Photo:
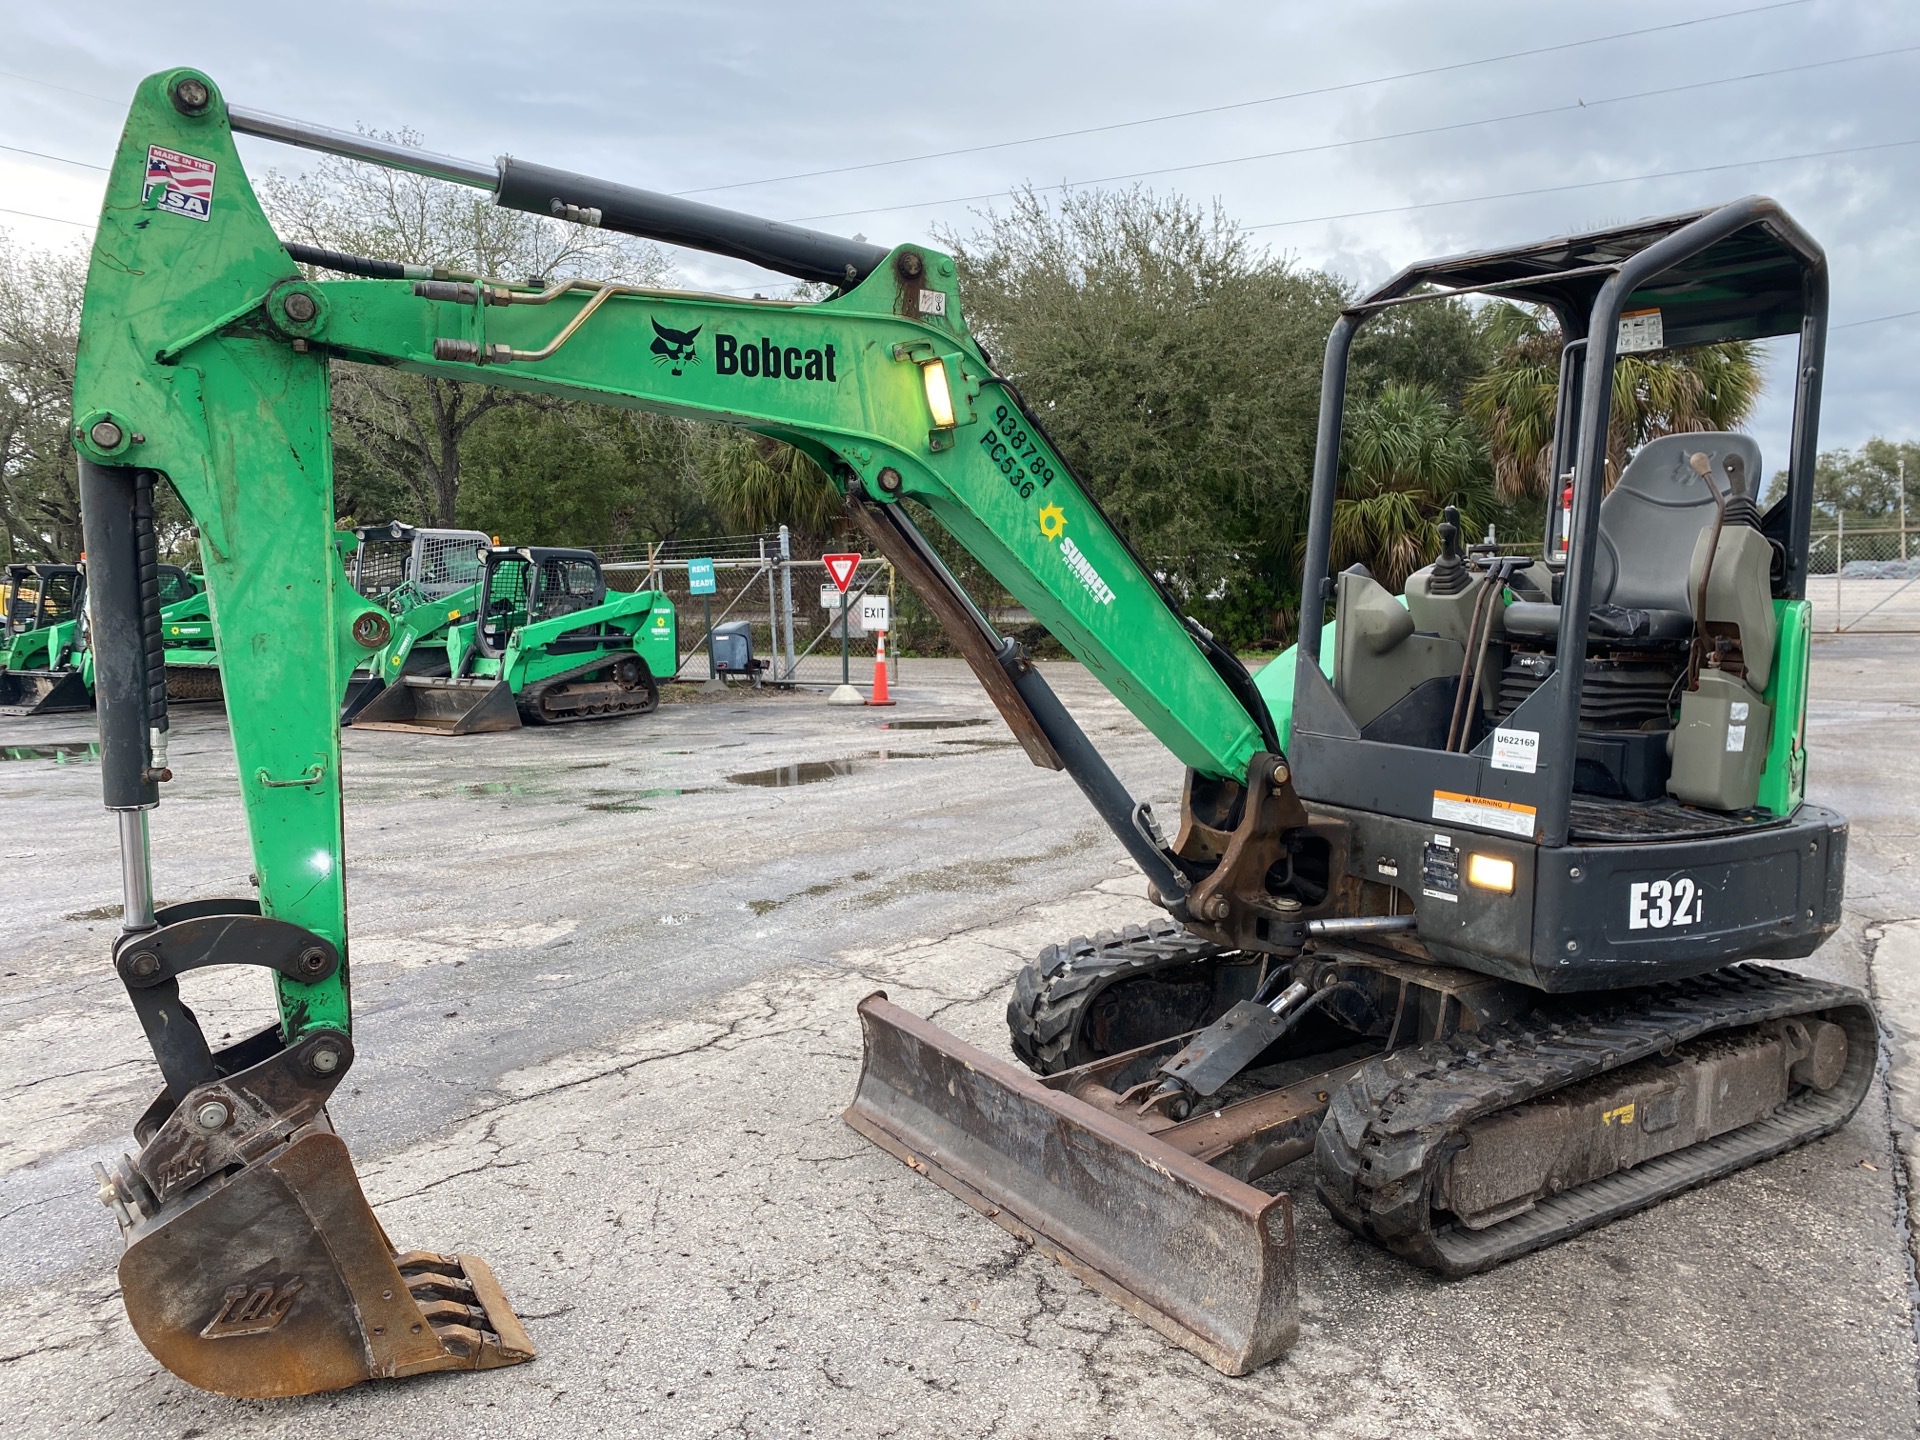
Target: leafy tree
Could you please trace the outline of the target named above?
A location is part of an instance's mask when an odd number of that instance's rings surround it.
[[[1902,485],[1920,486],[1920,442],[1898,442],[1875,436],[1855,449],[1839,449],[1820,452],[1816,466],[1813,503],[1816,515],[1831,525],[1844,515],[1847,525],[1865,528],[1898,525],[1902,512]],[[1784,467],[1774,474],[1764,498],[1769,506],[1784,494],[1788,473]]]
[[[1482,428],[1492,455],[1494,479],[1501,496],[1509,501],[1546,496],[1560,352],[1565,342],[1558,328],[1544,312],[1496,300],[1483,322],[1499,350],[1490,369],[1466,389],[1465,407]],[[1611,477],[1618,477],[1633,449],[1659,436],[1693,431],[1738,429],[1750,415],[1763,387],[1756,345],[1742,341],[1691,348],[1620,356],[1614,373],[1607,455]]]
[[[784,523],[791,530],[795,553],[806,553],[824,546],[841,526],[843,500],[825,473],[798,450],[769,438],[738,431],[713,435],[706,447],[712,499],[732,525],[748,531],[773,531]]]
[[[1005,375],[1017,385],[1079,481],[1197,617],[1235,641],[1280,634],[1298,595],[1297,543],[1310,476],[1322,348],[1345,293],[1335,280],[1254,249],[1221,210],[1135,190],[1070,192],[1051,205],[1030,191],[1018,192],[1006,213],[988,212],[976,233],[940,237],[958,259],[968,320]]]
[[[1380,583],[1397,591],[1410,573],[1438,553],[1437,523],[1444,506],[1457,505],[1469,540],[1494,510],[1494,495],[1485,452],[1468,422],[1434,391],[1423,386],[1390,383],[1375,398],[1351,406],[1344,425],[1341,481],[1332,524],[1332,559],[1336,570],[1360,561]]]
[[[501,279],[542,284],[576,275],[658,284],[669,268],[660,247],[589,227],[570,225],[494,205],[466,188],[424,176],[329,156],[301,177],[269,172],[257,188],[263,205],[282,237],[339,250]],[[334,366],[334,416],[339,438],[359,453],[352,463],[364,489],[375,474],[392,477],[424,522],[451,526],[459,510],[463,443],[485,416],[504,407],[529,410],[548,402],[515,392],[343,362]],[[404,132],[379,138],[417,146],[420,136]]]
[[[1349,396],[1362,399],[1378,395],[1385,386],[1395,384],[1425,387],[1454,409],[1462,408],[1468,389],[1493,366],[1501,347],[1487,322],[1485,307],[1477,311],[1461,299],[1443,298],[1393,306],[1371,318],[1354,342],[1349,369]]]
[[[77,466],[69,432],[72,388],[87,257],[82,250],[39,251],[17,248],[0,232],[0,529],[4,529],[5,560],[73,560],[82,548]]]
[[[561,402],[539,409],[512,408],[494,411],[474,426],[464,448],[465,480],[459,502],[460,523],[524,544],[611,545],[663,541],[712,532],[718,517],[708,493],[704,452],[713,443],[707,428],[619,409]]]

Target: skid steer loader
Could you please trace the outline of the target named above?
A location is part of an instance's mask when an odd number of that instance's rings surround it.
[[[40,613],[55,615],[54,622],[20,634],[16,654],[25,662],[19,669],[5,663],[10,647],[0,647],[0,715],[39,715],[92,707],[93,674],[85,596],[84,566],[80,566],[70,592],[59,579],[28,578],[22,589],[31,594],[35,585],[45,600]],[[182,638],[182,630],[170,622],[185,621],[188,632],[198,628],[189,622],[206,617],[205,602],[197,579],[181,566],[160,563],[155,571],[169,666],[178,660],[183,668],[168,672],[174,698],[192,698],[197,674],[213,673],[217,698],[217,672],[194,668],[213,661],[197,654],[200,642]],[[73,613],[65,613],[65,596],[72,594]],[[65,571],[76,567],[22,567]]]
[[[403,673],[402,661],[420,627],[401,620],[384,662],[396,675],[356,708],[349,721],[358,727],[461,735],[521,728],[522,720],[537,725],[650,713],[658,704],[658,675],[672,676],[678,665],[677,630],[672,602],[660,591],[608,592],[598,558],[589,551],[553,548],[485,546],[476,555],[481,573],[466,614],[452,597],[422,614],[427,624],[444,631],[449,674]]]
[[[48,563],[16,563],[6,566],[5,625],[0,631],[0,716],[29,716],[87,709],[92,700],[73,657],[84,604],[85,578],[80,566]]]
[[[477,531],[412,526],[396,520],[385,524],[355,526],[351,582],[355,592],[382,605],[392,618],[393,632],[386,644],[353,673],[343,705],[342,720],[348,724],[393,681],[404,675],[446,676],[450,672],[444,645],[445,628],[470,612],[477,601],[483,551],[490,537]]]
[[[859,1007],[866,1047],[849,1124],[1181,1343],[1235,1373],[1281,1354],[1297,1331],[1290,1200],[1252,1183],[1311,1154],[1318,1192],[1340,1222],[1446,1274],[1494,1264],[1804,1142],[1845,1122],[1872,1083],[1875,1018],[1860,993],[1757,963],[1808,956],[1839,924],[1847,824],[1805,798],[1806,569],[1827,305],[1824,255],[1781,207],[1760,197],[1614,230],[1413,267],[1343,315],[1328,344],[1298,655],[1253,677],[1138,560],[968,331],[953,259],[918,244],[885,249],[506,157],[486,165],[231,106],[204,73],[175,68],[141,83],[108,181],[85,298],[74,410],[97,651],[103,790],[119,826],[125,920],[112,954],[166,1084],[133,1128],[140,1147],[99,1176],[126,1243],[119,1276],[135,1333],[178,1376],[230,1395],[291,1395],[434,1370],[513,1365],[533,1351],[491,1271],[473,1256],[395,1249],[369,1211],[326,1104],[353,1062],[337,705],[347,674],[391,638],[390,616],[350,587],[333,551],[327,382],[332,357],[743,426],[801,448],[844,494],[847,515],[916,587],[1036,765],[1068,774],[1144,873],[1167,924],[1050,948],[1017,982],[1010,1018],[1024,1067],[981,1052],[876,995]],[[1567,338],[1552,459],[1572,498],[1544,556],[1463,553],[1456,539],[1396,597],[1362,574],[1328,574],[1348,349],[1367,318],[1430,294],[1497,293],[1553,310]],[[821,301],[778,303],[567,279],[543,288],[280,242],[252,194],[236,131],[475,186],[500,205],[737,257],[831,288]],[[152,577],[154,492],[165,483],[200,525],[258,897],[154,908],[147,826],[169,772]],[[1611,380],[1621,350],[1797,334],[1795,420],[1785,493],[1761,513],[1758,454],[1742,435],[1682,435],[1647,446],[1606,493]],[[1164,742],[1188,775],[1173,839],[1117,778],[1017,644],[997,635],[920,534],[902,499],[922,505]],[[489,549],[481,615],[449,636],[456,675],[529,691],[616,652],[582,556]],[[280,1023],[215,1052],[178,996],[180,974],[214,964],[269,970]],[[555,593],[596,603],[543,619],[549,558],[573,569]]]

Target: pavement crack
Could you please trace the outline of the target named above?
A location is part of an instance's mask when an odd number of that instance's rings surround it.
[[[1872,1000],[1879,1033],[1877,1072],[1883,1135],[1892,1176],[1895,1228],[1899,1234],[1907,1288],[1909,1326],[1916,1346],[1916,1354],[1920,1356],[1920,1257],[1913,1228],[1914,1177],[1900,1142],[1900,1126],[1894,1112],[1889,1077],[1895,1038],[1884,1016],[1885,1008],[1878,966],[1879,948],[1887,926],[1903,921],[1875,921],[1864,927],[1861,941],[1867,989]],[[1916,1410],[1920,1410],[1920,1364],[1914,1370]]]

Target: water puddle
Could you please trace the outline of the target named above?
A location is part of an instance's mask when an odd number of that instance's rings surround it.
[[[823,761],[803,762],[732,774],[726,777],[729,783],[769,788],[784,788],[821,782],[860,772],[867,768],[868,761],[850,758]]]
[[[766,788],[785,788],[822,782],[843,776],[861,773],[876,765],[894,761],[941,759],[982,750],[1002,748],[1016,743],[1009,740],[969,739],[938,742],[947,747],[937,751],[915,750],[874,750],[858,755],[820,761],[800,762],[733,774],[726,777],[729,783]]]
[[[543,788],[522,779],[469,784],[462,787],[462,793],[471,798],[486,798],[496,796],[509,796],[524,797],[541,793]]]
[[[902,730],[923,731],[973,727],[991,723],[985,718],[964,719],[926,719],[890,721],[881,723],[877,728],[883,731]]]
[[[101,746],[96,742],[35,746],[14,746],[0,747],[0,762],[13,761],[51,760],[59,764],[86,763],[98,760]]]

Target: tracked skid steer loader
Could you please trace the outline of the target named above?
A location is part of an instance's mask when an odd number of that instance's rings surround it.
[[[85,575],[79,566],[41,563],[14,563],[4,569],[6,602],[0,625],[0,716],[30,716],[88,709],[92,696],[74,659],[85,595]]]
[[[413,526],[396,520],[384,524],[355,526],[350,578],[355,592],[387,609],[394,627],[388,641],[353,672],[343,704],[342,722],[349,723],[390,684],[407,675],[446,676],[450,669],[444,643],[447,627],[471,614],[477,604],[484,552],[490,537],[478,531]]]
[[[678,665],[676,616],[671,601],[660,591],[609,592],[598,558],[587,550],[486,546],[477,553],[481,573],[465,612],[449,601],[443,626],[440,611],[422,612],[444,632],[449,674],[395,671],[355,705],[348,718],[354,727],[458,735],[517,729],[525,722],[537,725],[650,713],[658,705],[658,676],[672,676]],[[415,629],[403,614],[397,632],[410,638]],[[388,669],[404,651],[391,641]]]
[[[327,386],[334,358],[745,427],[801,449],[843,493],[848,517],[918,590],[1037,766],[1066,771],[1143,871],[1167,923],[1050,948],[1018,978],[1010,1011],[1017,1064],[971,1047],[877,995],[859,1007],[867,1045],[849,1123],[1222,1370],[1242,1372],[1281,1354],[1297,1332],[1291,1200],[1256,1183],[1306,1156],[1335,1219],[1416,1262],[1453,1275],[1505,1260],[1828,1132],[1852,1114],[1874,1073],[1874,1016],[1859,993],[1761,964],[1808,956],[1839,923],[1847,825],[1805,798],[1806,566],[1826,314],[1825,258],[1777,204],[1757,198],[1622,229],[1414,267],[1341,317],[1328,347],[1298,653],[1253,677],[1139,561],[968,330],[954,259],[919,244],[886,249],[519,160],[477,163],[230,105],[207,75],[182,67],[141,82],[108,180],[85,297],[74,400],[105,799],[118,827],[125,916],[112,956],[165,1082],[99,1186],[126,1240],[119,1279],[136,1334],[174,1374],[228,1395],[294,1395],[435,1370],[515,1365],[533,1348],[489,1268],[472,1256],[395,1247],[372,1216],[326,1105],[354,1062],[338,707],[349,676],[395,639],[394,615],[352,587],[335,548]],[[1367,318],[1429,294],[1495,293],[1551,308],[1567,337],[1552,462],[1573,495],[1540,556],[1444,548],[1396,597],[1362,573],[1328,574],[1347,351]],[[827,288],[799,304],[567,279],[545,287],[281,242],[254,197],[234,135],[242,132],[473,186],[502,206],[741,258]],[[446,630],[451,672],[439,688],[547,722],[650,703],[657,604],[607,595],[588,554],[488,547],[475,616]],[[147,829],[171,774],[153,519],[159,487],[170,486],[198,527],[258,895],[155,908]],[[1715,433],[1654,440],[1607,490],[1610,387],[1621,350],[1797,334],[1795,423],[1785,493],[1762,512],[1753,442]],[[1123,786],[1017,644],[996,634],[916,528],[905,499],[927,510],[1164,742],[1188,775],[1174,839]],[[278,1024],[216,1051],[179,995],[182,975],[213,965],[254,966],[278,998]]]

